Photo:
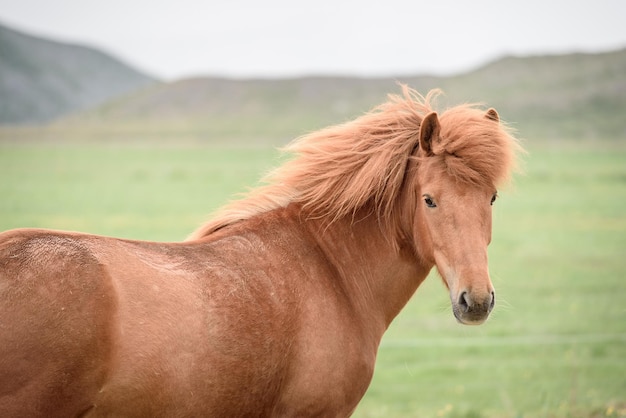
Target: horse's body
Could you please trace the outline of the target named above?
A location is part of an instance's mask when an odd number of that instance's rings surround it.
[[[490,312],[495,298],[487,270],[486,250],[491,234],[490,202],[495,192],[494,183],[507,175],[515,145],[499,124],[495,112],[469,112],[477,126],[466,126],[478,142],[494,141],[477,151],[494,172],[469,163],[440,170],[442,152],[462,160],[464,151],[442,150],[444,136],[452,137],[434,113],[426,115],[427,104],[413,100],[407,90],[405,102],[398,98],[378,113],[364,116],[372,118],[398,106],[401,111],[385,125],[389,138],[400,136],[398,115],[413,121],[393,159],[379,149],[366,156],[356,147],[344,151],[362,168],[378,171],[368,174],[343,160],[344,179],[328,167],[316,174],[311,171],[314,159],[327,162],[345,138],[325,134],[329,155],[314,155],[321,148],[314,138],[299,145],[302,158],[276,174],[274,183],[232,206],[184,243],[152,243],[46,230],[14,230],[0,235],[0,417],[57,416],[193,417],[198,416],[349,416],[366,390],[373,372],[377,348],[385,330],[435,264],[450,290],[454,314],[461,323],[481,323]],[[368,197],[359,192],[366,183],[379,183],[387,190],[373,190]],[[384,158],[390,168],[379,167],[375,160]],[[325,194],[316,191],[325,180]],[[359,143],[359,132],[354,132],[353,142]],[[493,132],[485,135],[483,125]],[[327,197],[334,192],[345,196]]]

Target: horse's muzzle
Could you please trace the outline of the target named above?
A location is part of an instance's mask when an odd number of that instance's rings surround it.
[[[463,291],[459,293],[458,299],[452,301],[452,307],[454,315],[459,322],[466,325],[477,325],[483,323],[488,317],[495,305],[495,294],[492,290],[491,292],[481,296],[473,295],[469,292]]]

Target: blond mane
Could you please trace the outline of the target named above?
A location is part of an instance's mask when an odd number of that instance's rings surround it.
[[[403,185],[407,168],[412,157],[417,157],[419,130],[423,118],[432,111],[432,101],[440,94],[440,90],[431,90],[425,97],[403,85],[403,96],[390,95],[388,101],[353,121],[323,129],[298,138],[283,150],[295,156],[264,178],[264,185],[253,190],[242,199],[231,202],[191,235],[188,239],[199,239],[221,228],[292,203],[300,204],[306,217],[327,218],[329,222],[352,215],[369,204],[382,220],[390,219]],[[485,112],[469,104],[448,109],[441,117],[442,129],[438,155],[443,170],[460,181],[473,183],[488,182],[497,183],[506,177],[514,161],[515,141],[504,126],[485,118]]]

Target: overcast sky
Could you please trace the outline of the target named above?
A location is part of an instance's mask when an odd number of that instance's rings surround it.
[[[197,75],[217,75],[235,77],[276,77],[321,74],[361,75],[450,74],[470,70],[488,61],[508,54],[525,55],[556,53],[605,51],[626,47],[626,0],[522,0],[515,1],[493,0],[403,0],[361,1],[318,0],[307,2],[283,0],[177,0],[173,1],[145,0],[0,0],[0,23],[25,31],[59,40],[88,45],[103,49],[139,69],[161,78],[174,79]]]

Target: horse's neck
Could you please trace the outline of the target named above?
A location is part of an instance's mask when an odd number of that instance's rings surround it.
[[[301,243],[311,240],[306,244],[315,246],[321,250],[324,262],[333,266],[330,270],[337,274],[331,280],[341,280],[337,285],[345,292],[361,321],[368,324],[368,328],[374,332],[373,338],[380,338],[389,325],[408,301],[430,270],[433,265],[426,265],[417,256],[412,244],[400,245],[394,242],[394,233],[384,234],[378,221],[375,216],[363,216],[357,213],[354,218],[339,219],[331,223],[324,219],[307,219],[298,205],[292,204],[285,208],[275,209],[218,231],[211,235],[207,240],[219,240],[220,237],[253,233],[271,240],[277,235],[285,234],[284,245],[290,245],[290,234],[299,237],[291,243],[297,247]]]
[[[379,321],[384,330],[406,304],[419,285],[425,278],[432,267],[421,264],[415,255],[415,250],[408,245],[394,245],[392,234],[384,235],[380,225],[373,215],[360,220],[349,219],[339,220],[327,225],[320,221],[305,221],[328,260],[334,266],[345,286],[352,290],[351,294],[354,298],[354,304],[363,315],[373,317],[371,320]]]

